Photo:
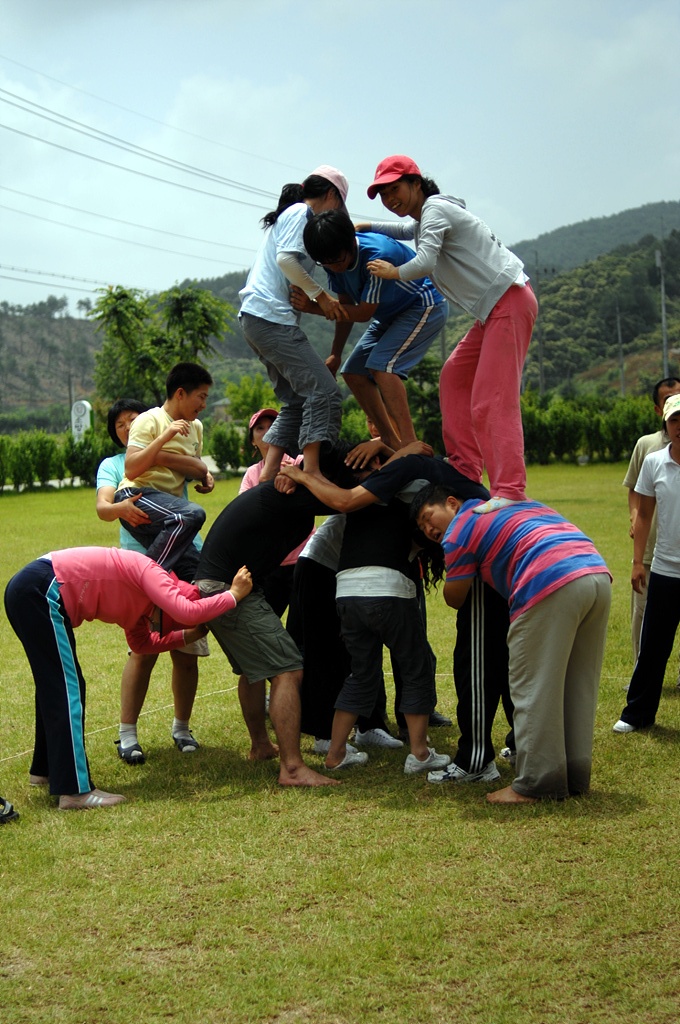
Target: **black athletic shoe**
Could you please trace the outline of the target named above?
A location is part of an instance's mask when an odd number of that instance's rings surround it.
[[[19,814],[10,802],[1,797],[0,798],[0,825],[19,819]]]
[[[430,714],[428,723],[430,727],[450,727],[453,723],[451,719],[435,710]]]

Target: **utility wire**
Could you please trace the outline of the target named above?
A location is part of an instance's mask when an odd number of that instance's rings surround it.
[[[16,282],[42,286],[42,287],[46,286],[44,281],[34,281],[3,274],[0,274],[0,279],[8,280]],[[94,294],[95,289],[78,288],[77,286],[61,285],[55,286],[60,290],[69,290],[89,294]]]
[[[277,197],[274,193],[221,176],[148,149],[74,119],[0,88],[0,93],[13,97],[12,101],[0,96],[0,101],[8,105],[85,136],[153,161],[168,167],[193,174],[199,177],[265,198],[275,201]],[[37,109],[31,110],[20,104],[27,104]],[[18,99],[21,103],[13,102]]]
[[[306,172],[299,167],[231,146],[224,142],[209,138],[182,128],[177,127],[161,120],[122,105],[61,80],[6,56],[0,53],[0,59],[74,91],[132,115],[169,129],[192,138],[197,139],[236,153],[282,167],[288,168],[303,176]]]
[[[58,226],[67,228],[94,236],[121,243],[144,248],[163,253],[187,258],[193,260],[198,260],[216,263],[222,266],[226,265],[242,267],[242,263],[204,256],[170,250],[150,244],[129,239],[125,239],[58,221],[35,214],[18,210],[0,203],[0,208],[12,212]]]
[[[82,283],[90,283],[105,287],[109,286],[107,282],[103,282],[93,279],[89,279],[53,272],[48,272],[30,268],[25,268],[8,265],[0,263],[0,269],[8,270],[22,273],[35,274],[42,276],[54,277],[66,280],[78,281]]]
[[[175,182],[131,168],[85,153],[70,148],[10,126],[0,123],[0,127],[19,135],[45,144],[66,152],[71,153],[107,166],[122,170],[144,178],[173,186],[178,188],[258,210],[266,210],[267,207],[214,193],[185,184]]]
[[[256,249],[232,245],[226,243],[202,239],[173,232],[112,217],[91,211],[82,209],[42,197],[31,194],[0,184],[0,189],[7,191],[20,196],[89,216],[140,229],[154,232],[185,240],[237,250],[249,253],[255,253]]]

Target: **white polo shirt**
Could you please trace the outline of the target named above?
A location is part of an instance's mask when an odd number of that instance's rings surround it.
[[[652,571],[665,576],[680,577],[680,465],[673,460],[670,454],[670,445],[666,445],[662,450],[646,455],[635,488],[636,492],[656,499],[657,523],[657,539],[651,566]]]

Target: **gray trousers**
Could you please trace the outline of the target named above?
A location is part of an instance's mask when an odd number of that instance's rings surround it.
[[[611,598],[611,584],[608,574],[600,573],[580,577],[566,584],[511,622],[508,634],[510,695],[514,704],[514,725],[517,750],[516,777],[512,785],[515,791],[526,796],[562,798],[587,792],[590,783],[594,726],[599,684]]]
[[[342,414],[342,399],[337,383],[321,358],[312,347],[303,331],[298,326],[277,324],[242,312],[240,319],[246,341],[265,366],[276,395],[283,407],[264,438],[267,443],[283,448],[290,454],[297,455],[311,442],[335,442],[339,436]]]

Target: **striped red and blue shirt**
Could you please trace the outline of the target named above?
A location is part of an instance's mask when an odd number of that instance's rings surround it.
[[[442,541],[445,557],[447,582],[461,580],[478,575],[508,601],[511,621],[558,589],[575,579],[588,574],[605,573],[612,577],[603,559],[590,539],[577,528],[548,506],[530,500],[513,504],[492,513],[476,514],[472,511],[479,500],[466,501],[451,523]]]

